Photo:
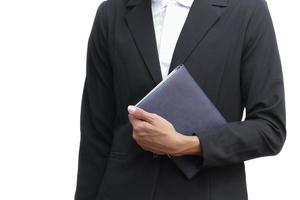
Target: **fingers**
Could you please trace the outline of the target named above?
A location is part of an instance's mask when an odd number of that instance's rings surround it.
[[[131,115],[135,118],[146,121],[149,123],[153,123],[154,119],[158,116],[154,113],[152,113],[148,112],[141,108],[135,106],[129,105],[131,106],[128,106],[129,117]]]
[[[133,118],[132,120],[133,132],[139,135],[142,135],[147,133],[153,130],[153,129],[152,125],[145,121],[142,121],[138,119]]]
[[[133,139],[139,144],[140,148],[141,146],[144,150],[149,151],[158,154],[165,154],[165,152],[158,150],[160,148],[153,148],[152,143],[147,142],[147,138],[149,137],[149,133],[153,133],[155,130],[155,126],[154,122],[159,119],[156,118],[159,117],[157,114],[148,112],[139,107],[133,106],[129,105],[131,106],[128,106],[128,113],[129,111],[128,117],[133,127],[133,131],[132,135]]]

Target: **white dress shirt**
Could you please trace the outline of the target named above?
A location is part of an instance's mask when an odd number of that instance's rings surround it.
[[[168,74],[168,72],[175,47],[179,36],[191,6],[194,0],[151,0],[153,20],[158,50],[162,78],[165,79]]]

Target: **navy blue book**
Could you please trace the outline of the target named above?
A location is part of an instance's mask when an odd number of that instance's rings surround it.
[[[155,113],[166,119],[171,123],[172,123],[177,132],[186,135],[192,135],[197,132],[201,135],[201,132],[211,129],[220,127],[226,123],[226,121],[201,88],[192,77],[184,65],[182,64],[174,69],[168,76],[155,87],[142,99],[135,105],[149,112]],[[201,168],[201,157],[196,155],[186,155],[182,156],[174,156],[170,157],[188,179],[192,178]]]

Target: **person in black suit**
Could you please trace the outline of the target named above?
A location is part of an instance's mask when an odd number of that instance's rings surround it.
[[[263,0],[194,0],[174,51],[169,72],[183,62],[195,80],[222,114],[228,123],[220,128],[208,130],[204,133],[197,133],[193,136],[181,136],[168,121],[157,115],[141,109],[135,110],[128,105],[134,105],[162,80],[151,14],[150,0],[106,0],[99,6],[88,42],[86,77],[82,97],[80,126],[81,130],[77,183],[75,195],[75,200],[118,200],[122,199],[139,200],[199,200],[248,200],[245,174],[244,161],[264,156],[276,155],[281,151],[286,137],[285,101],[283,79],[280,58],[273,26],[267,3]],[[201,169],[196,175],[189,179],[176,167],[167,154],[176,155],[190,155],[199,157]],[[244,107],[246,111],[245,121],[241,121]],[[153,158],[153,153],[160,155]]]

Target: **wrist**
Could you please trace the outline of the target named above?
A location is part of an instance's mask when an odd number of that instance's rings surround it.
[[[200,156],[201,154],[201,149],[200,145],[201,145],[198,137],[193,135],[194,136],[187,136],[179,133],[178,142],[178,147],[176,152],[172,153],[173,156],[191,155],[196,155]]]

